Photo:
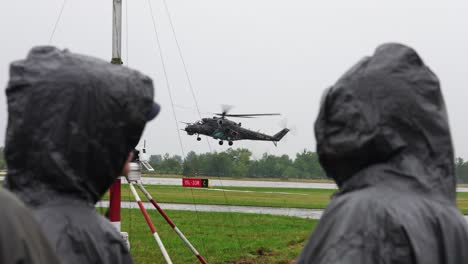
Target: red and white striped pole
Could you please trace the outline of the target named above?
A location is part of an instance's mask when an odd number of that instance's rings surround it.
[[[130,189],[133,194],[148,225],[160,249],[165,259],[168,264],[172,264],[172,262],[155,228],[151,220],[148,215],[146,210],[136,190],[133,185],[133,182],[129,182]]]
[[[185,243],[202,264],[207,264],[207,263],[204,259],[199,253],[196,249],[184,235],[177,227],[169,217],[163,210],[154,200],[147,190],[144,187],[141,182],[138,182],[137,185],[142,192],[144,193],[147,198],[153,205],[163,217],[166,221],[173,229],[177,234]]]
[[[109,191],[110,200],[109,205],[109,220],[112,224],[120,233],[121,229],[121,179],[119,178],[115,180],[115,181],[110,188]]]

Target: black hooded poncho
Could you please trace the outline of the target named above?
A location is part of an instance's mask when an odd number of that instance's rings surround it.
[[[47,239],[44,235],[40,227],[33,217],[29,209],[16,197],[3,188],[0,188],[0,209],[1,213],[0,222],[0,263],[11,264],[56,264],[60,263],[57,258],[54,252],[51,248]]]
[[[135,71],[119,65],[113,65],[105,61],[56,49],[52,47],[38,47],[32,49],[26,59],[12,63],[10,69],[10,79],[6,91],[8,103],[8,124],[6,137],[5,156],[8,167],[6,187],[16,194],[31,208],[60,259],[62,263],[133,263],[121,236],[105,218],[96,213],[94,205],[120,174],[130,151],[137,145],[153,105],[153,87],[151,79]]]
[[[437,78],[425,64],[414,50],[399,44],[386,44],[377,48],[374,55],[363,59],[353,67],[326,92],[322,102],[320,112],[315,124],[315,130],[319,159],[328,176],[334,179],[340,190],[335,194],[301,254],[297,263],[410,263],[427,264],[438,263],[451,264],[468,262],[468,224],[455,206],[456,180],[454,172],[454,155],[446,110]]]

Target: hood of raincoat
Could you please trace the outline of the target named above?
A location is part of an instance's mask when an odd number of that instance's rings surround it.
[[[6,186],[21,197],[28,204],[34,206],[62,196],[94,203],[101,197],[120,174],[130,151],[137,145],[153,105],[153,87],[151,78],[121,65],[114,65],[102,60],[51,47],[36,47],[31,50],[26,59],[14,62],[10,65],[10,78],[6,91],[8,106],[8,122],[5,147],[5,156],[8,167]]]
[[[439,80],[412,48],[399,44],[392,43],[379,46],[372,56],[363,58],[347,72],[330,88],[326,91],[322,100],[320,112],[315,124],[315,133],[317,141],[317,150],[320,162],[327,174],[337,182],[341,192],[347,192],[368,186],[384,184],[406,189],[416,193],[431,193],[443,199],[455,200],[454,156],[446,109],[440,88]]]

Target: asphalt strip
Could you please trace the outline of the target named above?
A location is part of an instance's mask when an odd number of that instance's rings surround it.
[[[314,219],[319,219],[324,211],[320,209],[285,208],[269,207],[245,206],[236,206],[216,205],[194,204],[183,204],[163,203],[159,203],[160,207],[165,210],[197,211],[200,212],[213,212],[244,213],[263,214],[287,216]],[[135,209],[139,208],[136,202],[121,201],[121,207],[125,208]],[[96,204],[96,207],[101,207],[108,208],[109,202],[107,201],[101,201]],[[148,210],[156,210],[150,202],[143,202],[144,207]]]

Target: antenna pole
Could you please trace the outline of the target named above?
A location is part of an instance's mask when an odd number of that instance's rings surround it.
[[[122,0],[113,0],[112,33],[112,58],[111,63],[120,65],[123,64],[121,57],[121,40],[122,10]],[[109,193],[110,193],[109,216],[110,221],[119,232],[121,231],[121,181],[120,176],[113,184],[110,188]]]

